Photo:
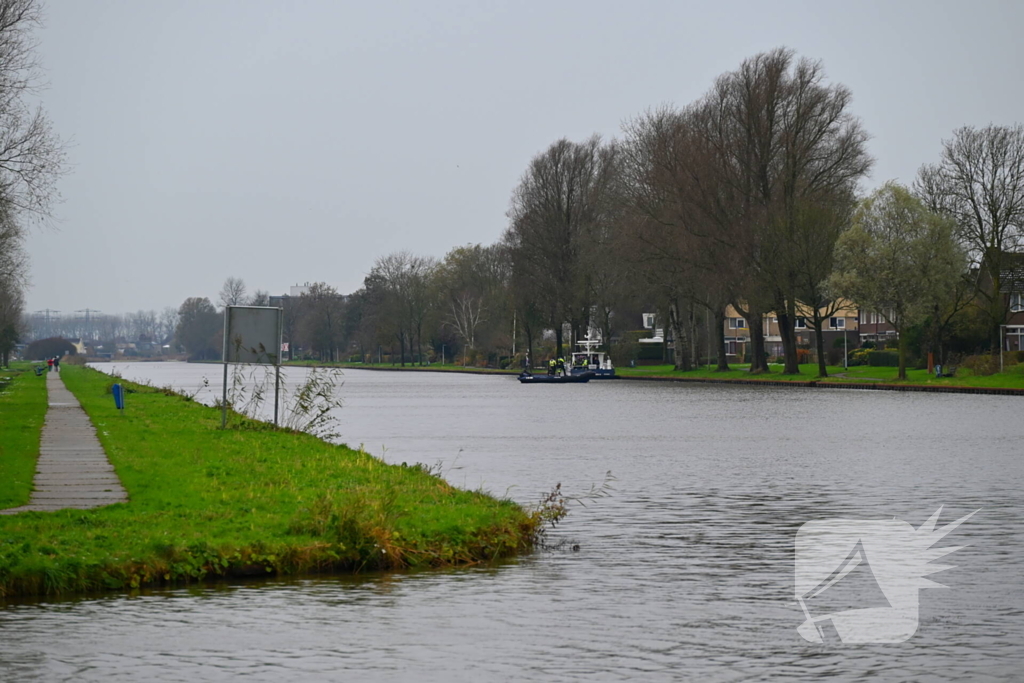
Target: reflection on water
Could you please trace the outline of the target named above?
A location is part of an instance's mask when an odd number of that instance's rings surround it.
[[[913,680],[1014,680],[1024,664],[1024,563],[1020,424],[1024,401],[1003,397],[677,385],[623,381],[527,388],[508,377],[347,371],[339,420],[344,440],[396,462],[443,462],[449,480],[531,502],[556,483],[582,493],[611,470],[616,478],[614,496],[574,510],[556,535],[579,543],[581,550],[545,552],[494,567],[363,577],[330,577],[61,601],[16,603],[0,609],[0,680],[284,680],[517,680],[556,679],[731,680],[810,678]],[[807,644],[796,630],[805,618],[793,594],[794,538],[803,522],[824,518],[903,519],[917,526],[943,504],[942,524],[979,507],[983,509],[944,543],[971,546],[953,555],[955,568],[934,577],[951,588],[922,591],[919,630],[906,644],[840,647]],[[177,364],[136,364],[117,368],[126,376],[193,390],[209,377],[211,397],[219,392],[219,367]]]

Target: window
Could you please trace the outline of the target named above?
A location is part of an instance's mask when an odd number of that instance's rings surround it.
[[[1010,294],[1010,310],[1014,313],[1024,311],[1024,293],[1020,292],[1014,292]]]
[[[795,321],[795,329],[806,329],[806,320],[802,317],[797,317]]]
[[[868,313],[863,310],[859,310],[859,320],[860,324],[868,324]]]
[[[830,329],[845,329],[845,318],[841,317],[830,317]]]
[[[743,329],[747,327],[745,320],[742,318],[731,318],[731,327],[734,329]]]

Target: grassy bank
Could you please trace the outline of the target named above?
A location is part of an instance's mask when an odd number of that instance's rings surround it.
[[[974,376],[967,368],[958,368],[954,378],[936,378],[926,370],[907,370],[908,380],[897,380],[897,367],[856,366],[844,370],[841,366],[827,366],[828,378],[818,379],[818,364],[802,364],[799,375],[782,375],[782,365],[773,365],[771,374],[751,375],[746,365],[733,365],[731,371],[717,372],[705,368],[683,372],[676,372],[671,365],[644,366],[633,368],[620,368],[615,371],[622,377],[658,377],[678,379],[690,378],[804,382],[815,381],[822,383],[857,383],[902,384],[920,386],[979,387],[1024,389],[1024,363],[1007,367],[1005,372],[986,376]]]
[[[126,383],[133,389],[123,416],[118,414],[107,391],[112,379],[89,368],[67,367],[62,378],[91,417],[100,438],[129,495],[130,502],[98,509],[0,516],[0,595],[68,593],[166,583],[177,584],[208,577],[457,565],[507,556],[530,548],[541,519],[511,502],[457,489],[419,467],[393,466],[362,452],[324,442],[305,434],[280,430],[236,416],[234,429],[219,430],[220,412],[172,393]]]
[[[896,384],[922,386],[1012,388],[1024,390],[1024,364],[1008,366],[1005,372],[984,376],[974,376],[968,368],[958,368],[954,378],[937,378],[926,370],[907,369],[908,380],[897,380],[897,367],[857,366],[845,369],[840,366],[827,366],[828,378],[818,379],[818,364],[802,364],[798,375],[783,375],[783,365],[773,365],[769,374],[751,375],[748,371],[749,365],[732,365],[730,371],[722,372],[701,368],[684,372],[674,371],[672,364],[616,368],[616,374],[623,378],[708,379],[723,380],[745,380],[803,382]],[[388,364],[326,363],[315,361],[293,361],[285,365],[397,370],[443,371],[499,374],[518,374],[518,369],[502,370],[491,368],[468,368],[455,364],[435,364],[428,366],[402,366]],[[537,368],[534,372],[543,372],[544,368]]]
[[[403,370],[433,371],[437,372],[444,371],[489,374],[510,374],[515,375],[519,374],[520,369],[513,369],[481,368],[452,363],[441,364],[437,363],[421,366],[408,363],[404,366],[388,363],[357,363],[313,361],[298,360],[282,363],[286,366],[313,367],[332,367],[358,369]]]
[[[47,407],[45,377],[37,377],[29,363],[13,363],[10,370],[0,370],[0,508],[16,507],[27,503],[30,496],[37,458],[39,453],[40,437]]]

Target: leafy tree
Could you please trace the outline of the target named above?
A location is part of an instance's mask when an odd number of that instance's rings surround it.
[[[835,258],[836,270],[831,279],[831,287],[841,296],[857,302],[861,306],[878,311],[895,329],[899,337],[899,379],[906,379],[907,332],[913,326],[922,323],[935,308],[936,303],[951,297],[966,267],[966,255],[956,240],[954,222],[931,211],[905,187],[891,181],[861,202],[854,216],[852,227],[838,239]]]
[[[63,338],[57,337],[43,339],[34,341],[27,346],[25,353],[25,357],[30,360],[45,360],[56,357],[62,357],[66,355],[77,355],[77,348],[69,341]]]
[[[223,320],[207,297],[192,297],[185,300],[178,310],[178,321],[175,333],[177,343],[184,347],[190,358],[197,360],[211,360],[221,357],[216,338],[223,334]]]

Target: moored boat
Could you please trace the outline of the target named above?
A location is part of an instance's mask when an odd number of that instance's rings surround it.
[[[517,377],[520,382],[526,384],[549,384],[578,383],[587,382],[595,377],[595,373],[591,372],[587,372],[576,374],[557,375],[535,374],[524,372]]]
[[[571,354],[571,367],[570,372],[572,376],[579,376],[586,373],[593,373],[593,379],[614,379],[616,375],[609,356],[604,352],[595,349],[602,344],[601,340],[593,340],[589,338],[578,341],[577,345],[581,349]]]

